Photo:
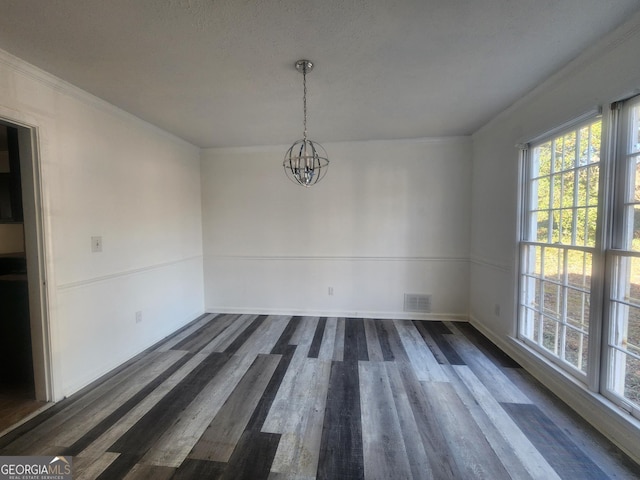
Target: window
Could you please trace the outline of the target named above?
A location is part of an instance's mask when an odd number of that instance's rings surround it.
[[[611,281],[608,290],[608,324],[606,362],[606,385],[605,392],[611,398],[637,415],[640,404],[640,99],[636,98],[625,103],[620,110],[620,130],[615,185],[617,193],[614,203],[614,219],[612,235],[612,247],[608,253],[609,267]]]
[[[521,255],[520,335],[526,342],[580,377],[585,377],[590,364],[589,345],[592,296],[591,287],[592,267],[596,250],[596,235],[598,218],[601,137],[602,121],[597,117],[532,145],[528,152],[525,168],[525,198]]]
[[[593,390],[601,393],[640,419],[640,96],[615,105],[605,127],[611,129],[610,142],[603,142],[603,119],[594,115],[528,145],[523,151],[523,170],[519,283],[519,338]]]

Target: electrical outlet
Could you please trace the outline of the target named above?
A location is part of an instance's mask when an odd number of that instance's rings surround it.
[[[142,321],[142,311],[137,311],[135,314],[135,320],[136,324],[141,323]]]
[[[100,236],[92,236],[91,239],[91,250],[93,253],[102,252],[102,245],[103,247],[102,241],[102,237]]]
[[[334,290],[332,286],[329,286],[328,289],[328,294],[329,296],[333,296],[334,294]]]

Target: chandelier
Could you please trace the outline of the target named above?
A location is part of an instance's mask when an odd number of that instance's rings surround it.
[[[314,65],[311,61],[303,59],[296,62],[295,67],[299,72],[303,74],[303,99],[304,125],[303,138],[295,142],[287,151],[283,163],[283,167],[289,179],[302,186],[309,187],[319,182],[327,172],[329,163],[325,149],[318,143],[307,138],[307,110],[306,97],[307,93],[306,80],[306,74],[312,71]]]

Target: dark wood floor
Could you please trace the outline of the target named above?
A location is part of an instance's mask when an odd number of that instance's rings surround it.
[[[75,479],[95,478],[106,479],[349,479],[579,479],[640,478],[640,468],[585,423],[467,324],[463,323],[222,314],[207,315],[83,391],[50,408],[0,439],[0,455],[73,455]]]
[[[46,403],[35,400],[33,391],[29,386],[17,385],[0,385],[0,432],[4,431],[13,425],[46,405]]]

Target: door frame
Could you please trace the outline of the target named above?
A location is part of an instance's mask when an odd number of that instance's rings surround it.
[[[28,284],[30,326],[35,395],[37,401],[52,401],[54,397],[49,316],[49,305],[47,291],[47,270],[44,227],[41,165],[39,151],[39,141],[38,128],[0,113],[0,123],[17,129],[20,161],[23,208],[23,221]]]

